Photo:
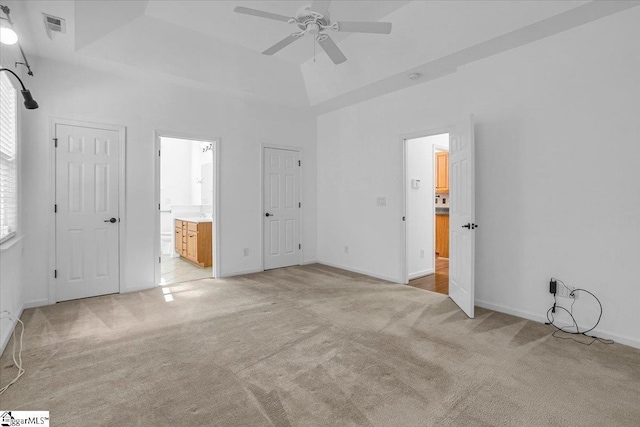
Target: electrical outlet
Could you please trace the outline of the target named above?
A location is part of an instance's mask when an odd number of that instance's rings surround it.
[[[578,299],[579,293],[579,291],[574,293],[575,289],[575,288],[566,286],[561,283],[558,283],[557,294],[557,296],[565,298],[574,299]]]
[[[249,248],[244,248],[243,251],[243,256],[245,257],[249,256]]]
[[[558,297],[569,298],[569,290],[566,286],[559,282],[558,281],[557,294]]]
[[[350,246],[346,245],[344,247],[344,252],[345,254],[349,254],[349,247]]]
[[[385,197],[377,197],[377,205],[378,207],[382,207],[387,206],[387,198]]]

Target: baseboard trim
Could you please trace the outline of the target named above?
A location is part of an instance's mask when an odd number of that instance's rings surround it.
[[[476,300],[474,305],[487,309],[508,314],[541,323],[544,323],[548,321],[545,316],[540,315],[521,310],[513,309],[500,305],[483,301]],[[640,349],[640,340],[602,330],[596,329],[589,334],[602,338],[612,340],[617,343]]]
[[[10,318],[9,319],[12,324],[10,331],[3,340],[1,344],[0,345],[0,357],[3,355],[6,348],[12,336],[18,322],[17,321]],[[17,315],[17,319],[21,318],[23,312],[25,308],[23,303],[23,305]]]
[[[391,277],[374,273],[368,272],[354,268],[321,260],[318,260],[318,263],[321,264],[332,267],[364,275],[391,282],[398,284],[402,282],[397,278],[391,278]]]
[[[429,275],[430,275],[435,273],[435,269],[429,269],[421,271],[415,273],[409,274],[408,279],[411,280]]]
[[[314,260],[316,259],[312,260],[309,260],[303,261],[301,265],[307,265],[314,264],[318,263],[318,260]]]
[[[48,299],[41,299],[39,300],[34,300],[26,302],[23,305],[23,309],[27,309],[50,305],[50,304]]]

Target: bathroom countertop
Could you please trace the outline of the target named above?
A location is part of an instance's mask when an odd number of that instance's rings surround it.
[[[212,218],[196,217],[177,217],[174,219],[181,221],[196,223],[205,223],[212,222]]]

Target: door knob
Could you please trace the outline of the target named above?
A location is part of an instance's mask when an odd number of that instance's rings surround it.
[[[267,213],[265,215],[266,217],[275,216],[273,214]]]
[[[111,218],[108,220],[103,221],[105,222],[116,223],[117,221],[117,219],[115,218]]]

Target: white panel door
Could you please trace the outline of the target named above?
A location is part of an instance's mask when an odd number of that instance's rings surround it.
[[[265,270],[300,264],[300,238],[299,233],[300,211],[300,152],[280,149],[264,148],[264,213],[264,266]]]
[[[472,115],[468,120],[455,126],[450,135],[449,167],[450,209],[450,254],[449,277],[449,296],[470,318],[474,318],[475,240],[475,181],[475,168],[474,123]]]
[[[56,267],[57,271],[56,288],[56,300],[61,301],[119,292],[119,154],[120,144],[118,131],[58,124],[55,129],[58,142],[56,150]]]

